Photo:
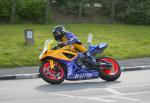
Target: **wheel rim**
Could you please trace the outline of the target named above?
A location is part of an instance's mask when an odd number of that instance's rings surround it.
[[[50,68],[50,63],[48,62],[46,62],[43,67],[42,69],[45,76],[50,79],[53,80],[58,80],[62,79],[64,75],[64,71],[60,64],[59,64],[56,62],[54,62],[54,68]]]
[[[108,75],[114,75],[118,73],[119,71],[119,67],[118,63],[114,60],[110,58],[102,58],[99,62],[103,61],[108,62],[112,64],[112,67],[108,68],[105,67],[107,66],[100,66],[101,69],[103,69],[103,72]]]

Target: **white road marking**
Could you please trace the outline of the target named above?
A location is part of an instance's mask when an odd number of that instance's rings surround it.
[[[150,86],[150,84],[141,84],[143,85],[139,84],[141,85],[135,85],[123,86],[117,87],[103,88],[86,89],[80,90],[74,90],[77,91],[85,91],[94,90],[98,90],[103,89],[115,95],[104,96],[96,97],[79,96],[70,95],[66,94],[63,94],[63,92],[51,93],[53,95],[61,96],[71,98],[75,98],[89,100],[102,102],[109,103],[113,103],[118,101],[116,99],[116,101],[108,99],[108,98],[115,98],[122,99],[130,101],[141,101],[138,99],[128,97],[124,97],[130,95],[135,95],[147,93],[150,93],[150,91],[135,92],[126,93],[122,93],[116,90],[113,89],[123,88],[138,87],[146,86]],[[105,99],[106,97],[107,99]]]
[[[124,94],[116,90],[109,88],[105,88],[105,90],[113,94],[120,95]]]
[[[105,99],[104,99],[100,97],[90,97],[91,100],[101,101],[109,103],[117,102],[116,101]]]
[[[150,65],[145,65],[147,66],[138,66],[126,67],[121,67],[124,68],[149,68],[150,66]]]
[[[150,84],[138,84],[140,85],[137,84],[133,85],[125,86],[113,87],[109,87],[114,89],[117,88],[115,89],[124,88],[136,87],[149,86],[150,86]]]
[[[108,99],[110,100],[104,98],[115,98],[122,99],[130,101],[141,101],[138,99],[126,97],[124,97],[122,96],[134,95],[148,93],[150,93],[150,91],[145,91],[143,92],[139,92],[125,93],[124,94],[116,93],[118,95],[106,96],[95,97],[91,97],[77,96],[69,95],[57,93],[52,93],[50,94],[60,96],[72,98],[76,98],[88,100],[99,101],[109,103],[113,103],[117,101],[112,100]]]
[[[150,91],[145,91],[141,92],[134,92],[123,94],[126,95],[136,95],[141,94],[150,93]]]
[[[146,86],[150,86],[149,82],[148,84],[139,84],[131,85],[123,86],[109,87],[108,88],[115,89],[126,88],[139,87]],[[93,90],[91,91],[96,90],[106,89],[106,88],[87,88],[89,89],[76,90],[74,91],[90,91]],[[61,93],[60,91],[59,93]]]
[[[72,98],[76,98],[88,100],[92,100],[102,102],[111,103],[115,102],[115,101],[110,100],[97,97],[89,97],[77,96],[69,95],[56,93],[52,93],[50,94],[60,96]]]
[[[141,101],[138,99],[128,97],[116,96],[112,98],[115,98],[122,99],[130,101]]]
[[[114,96],[113,97],[113,98],[117,98],[126,100],[131,101],[138,101],[140,100],[132,98],[126,97],[121,97],[126,95],[123,94],[125,93],[122,93],[116,90],[110,88],[106,88],[105,90],[113,94],[118,95],[120,96]],[[123,95],[121,96],[119,95]]]
[[[124,96],[133,95],[137,95],[141,94],[150,93],[150,91],[145,91],[141,92],[137,92],[125,93],[120,95],[116,95],[106,96],[101,96],[101,98],[105,98],[110,97],[114,98],[118,96]]]

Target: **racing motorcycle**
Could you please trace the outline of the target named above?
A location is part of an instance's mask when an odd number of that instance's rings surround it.
[[[120,67],[116,60],[115,60],[110,57],[97,57],[96,54],[100,54],[104,51],[107,46],[107,44],[106,43],[102,43],[97,45],[93,45],[91,44],[92,40],[92,36],[91,33],[88,37],[88,41],[89,45],[88,48],[88,52],[96,58],[96,65],[90,63],[89,59],[88,59],[81,53],[76,50],[75,49],[73,45],[61,46],[59,45],[53,48],[51,46],[53,42],[54,41],[49,39],[47,40],[46,40],[43,51],[41,52],[40,57],[41,65],[39,69],[40,77],[41,75],[42,79],[51,84],[59,84],[63,82],[65,80],[79,80],[96,79],[101,78],[104,80],[109,81],[113,81],[117,80],[120,76],[121,72]]]

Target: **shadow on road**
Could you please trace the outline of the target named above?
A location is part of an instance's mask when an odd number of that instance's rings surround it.
[[[59,85],[53,85],[49,84],[37,86],[35,89],[39,91],[48,92],[54,92],[69,91],[77,90],[88,89],[93,89],[94,87],[94,89],[98,88],[96,89],[103,88],[107,88],[108,85],[110,88],[110,85],[115,85],[117,83],[121,83],[121,81],[117,81],[109,82],[103,81],[101,82],[79,82],[65,83],[65,82]]]

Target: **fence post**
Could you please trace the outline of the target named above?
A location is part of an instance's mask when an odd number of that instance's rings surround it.
[[[15,21],[15,17],[16,5],[16,0],[12,0],[11,15],[11,23],[14,23]]]
[[[45,12],[45,24],[48,24],[49,22],[49,14],[50,4],[50,0],[47,0]]]
[[[79,6],[79,16],[78,14],[80,20],[82,18],[83,10],[83,5],[82,1],[80,1]]]
[[[115,14],[116,4],[116,0],[112,0],[111,11],[111,16],[112,24],[114,22],[116,13]]]

